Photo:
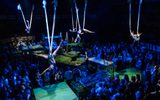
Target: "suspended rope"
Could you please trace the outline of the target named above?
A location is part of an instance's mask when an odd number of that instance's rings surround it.
[[[72,25],[72,29],[70,29],[70,32],[76,32],[76,28],[75,28],[74,24],[77,24],[74,22],[73,9],[72,7],[71,9],[71,17]]]
[[[129,28],[130,34],[132,32],[131,25],[131,13],[132,15],[131,10],[131,0],[129,0]]]
[[[29,29],[31,29],[32,21],[34,8],[34,4],[32,7],[30,19]]]
[[[55,23],[56,13],[57,4],[57,0],[54,0],[54,9],[53,22],[52,30],[51,43],[51,49],[53,44],[53,39],[55,27]],[[52,48],[51,51],[49,52],[52,52]]]
[[[48,39],[49,51],[51,51],[51,45],[50,42],[51,44],[50,39],[49,29],[48,22],[48,18],[46,8],[46,4],[47,4],[46,0],[43,0],[42,4],[43,4],[44,11],[45,15],[46,26],[47,34]]]
[[[78,30],[76,31],[81,31],[80,21],[79,20],[79,16],[78,12],[79,10],[77,6],[76,1],[74,0],[75,7],[76,13],[76,19],[77,17],[76,21],[77,19]]]
[[[18,4],[17,9],[20,10],[22,15],[25,26],[26,27],[27,26],[25,16],[24,18],[24,14],[20,4]]]
[[[72,17],[71,15],[72,19],[72,30],[74,30],[75,29],[74,24],[73,11],[72,7],[71,9],[71,13]]]
[[[84,12],[83,17],[83,29],[82,29],[84,33],[96,33],[92,31],[91,31],[87,29],[85,29],[85,25],[86,21],[85,23],[86,19],[86,12],[88,0],[85,0]]]
[[[24,30],[28,33],[30,33],[30,31],[32,23],[33,13],[34,9],[34,5],[32,5],[31,16],[30,17],[30,21],[25,19],[25,17],[22,9],[20,4],[18,4],[17,7],[17,9],[21,11],[22,16],[25,26],[26,29]]]
[[[49,48],[49,52],[48,56],[42,56],[45,58],[49,60],[49,62],[50,66],[43,71],[40,75],[43,75],[47,70],[55,68],[54,67],[54,65],[56,62],[54,58],[56,55],[61,46],[63,41],[62,38],[62,34],[60,33],[59,37],[61,37],[61,41],[59,45],[54,51],[53,53],[52,51],[53,41],[54,35],[55,25],[56,11],[57,4],[57,0],[55,0],[53,1],[54,5],[54,9],[53,22],[52,29],[51,38],[49,32],[48,20],[46,8],[46,0],[42,0],[44,1],[42,2],[45,14],[46,24],[47,33]]]
[[[80,23],[79,18],[79,14],[78,13],[79,9],[78,8],[75,0],[74,1],[76,13],[76,23],[78,28],[77,29],[77,35],[74,41],[75,42],[80,42],[81,38],[80,39],[80,34],[82,34]]]
[[[129,0],[129,28],[130,34],[135,41],[139,41],[140,39],[141,32],[140,34],[139,31],[139,26],[140,18],[140,14],[141,8],[142,0],[140,0],[139,5],[138,13],[137,26],[136,35],[132,30],[131,24],[132,26],[131,21],[132,12],[131,14],[132,11],[131,8],[132,10],[131,1],[132,0]]]
[[[137,27],[137,33],[139,33],[139,28],[140,16],[141,8],[142,0],[140,0],[139,5],[138,14]]]
[[[85,22],[86,14],[87,2],[89,1],[85,0],[84,12],[83,17],[83,30],[85,27]]]
[[[76,0],[73,0],[74,6],[75,6],[76,14],[76,26],[77,36],[75,40],[74,41],[74,42],[78,42],[76,41],[80,42],[81,37],[80,39],[80,34],[89,33],[96,33],[92,31],[91,31],[87,29],[85,29],[86,16],[86,12],[88,0],[85,0],[84,3],[85,3],[84,6],[83,19],[83,25],[81,29],[81,26],[79,18],[79,10],[77,6]],[[71,11],[71,14],[73,14],[73,11]],[[73,20],[73,18],[71,19]],[[71,21],[73,22],[75,21]],[[73,23],[72,24],[73,26]]]
[[[69,42],[68,41],[68,32],[66,32],[65,41]]]
[[[74,30],[78,31],[78,22],[76,17],[76,29]]]

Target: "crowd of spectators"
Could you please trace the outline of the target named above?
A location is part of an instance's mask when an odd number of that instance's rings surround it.
[[[142,71],[141,75],[138,74],[134,76],[134,74],[129,80],[128,74],[124,75],[124,78],[120,79],[118,73],[115,78],[108,81],[101,80],[103,81],[96,83],[90,90],[90,94],[84,99],[92,99],[90,100],[96,99],[103,100],[101,99],[110,100],[108,99],[115,100],[127,100],[129,99],[134,100],[138,100],[154,98],[155,99],[160,97],[160,77],[158,53],[148,50],[139,43],[139,44],[132,45],[127,43],[122,42],[120,43],[112,43],[102,44],[96,43],[91,45],[90,48],[83,48],[87,53],[88,57],[96,57],[99,59],[105,59],[114,62],[114,66],[117,71],[130,67],[135,67]],[[59,82],[61,82],[65,80],[69,81],[73,80],[77,80],[77,77],[87,77],[89,70],[83,70],[77,69],[73,71],[71,67],[69,66],[62,67],[55,65],[54,69],[48,71],[40,77],[40,73],[49,65],[45,62],[41,64],[38,58],[34,60],[30,59],[29,55],[15,54],[11,54],[9,47],[5,47],[5,48],[1,49],[0,62],[1,60],[0,79],[0,100],[29,100],[34,98],[33,91],[34,88],[41,87]]]
[[[129,80],[128,74],[124,75],[124,78],[120,79],[118,74],[116,75],[114,79],[112,79],[109,81],[101,80],[103,81],[99,82],[93,86],[92,87],[90,91],[89,99],[90,99],[107,100],[111,99],[112,100],[143,100],[141,99],[148,100],[152,99],[157,100],[160,96],[160,74],[159,65],[160,61],[158,58],[159,54],[150,50],[149,50],[141,44],[131,44],[125,43],[121,42],[123,43],[114,44],[110,43],[103,45],[98,45],[100,44],[93,45],[93,49],[89,50],[88,51],[88,55],[91,56],[96,56],[96,57],[101,59],[102,58],[111,61],[113,61],[115,65],[114,66],[117,71],[130,67],[133,67],[139,69],[143,73],[134,75]]]

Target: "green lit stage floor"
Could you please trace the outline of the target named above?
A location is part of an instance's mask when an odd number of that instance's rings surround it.
[[[128,68],[121,70],[114,73],[114,75],[119,74],[121,80],[123,78],[125,74],[127,74],[131,80],[131,77],[137,75],[135,74],[140,74],[141,76],[141,71],[139,69],[135,68]]]
[[[85,63],[85,59],[86,60],[84,56],[80,56],[80,52],[72,51],[65,53],[61,55],[57,55],[55,58],[56,62],[58,63],[62,63],[67,65],[76,66],[83,65],[81,64]]]
[[[61,82],[61,83],[50,85],[43,87],[34,89],[33,92],[34,90],[35,99],[38,100],[78,100],[78,97],[76,95],[67,84],[66,82]]]

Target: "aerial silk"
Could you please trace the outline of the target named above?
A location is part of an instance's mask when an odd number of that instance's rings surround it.
[[[46,4],[47,4],[46,0],[43,0],[42,2],[45,14],[46,25],[47,33],[49,48],[49,52],[48,56],[46,55],[37,55],[43,57],[49,60],[49,65],[50,63],[49,67],[44,70],[40,75],[43,75],[47,70],[55,68],[54,67],[54,65],[56,62],[54,58],[56,54],[60,48],[60,47],[62,43],[62,40],[59,45],[54,51],[55,52],[52,52],[53,40],[54,35],[55,23],[56,14],[57,0],[55,0],[53,1],[54,5],[54,9],[53,22],[52,30],[51,37],[50,36],[48,22],[47,12],[46,8]],[[62,36],[61,32],[60,35],[61,36]]]
[[[85,0],[84,4],[85,3],[84,7],[83,18],[83,25],[81,29],[81,27],[79,17],[79,13],[78,12],[79,10],[76,3],[76,0],[73,0],[75,6],[76,14],[76,24],[77,36],[74,42],[80,41],[81,37],[80,39],[80,34],[89,33],[96,33],[87,29],[85,29],[86,17],[86,12],[88,0]],[[70,13],[73,14],[73,11]],[[73,15],[72,14],[72,16],[73,16]],[[73,19],[73,18],[72,17],[72,19]],[[73,22],[73,21],[72,20],[72,22]],[[73,28],[73,25],[72,26]]]
[[[139,26],[140,18],[140,14],[141,10],[142,0],[140,0],[139,5],[138,14],[137,27],[137,31],[139,34]]]
[[[83,30],[85,27],[85,21],[86,15],[87,3],[89,1],[85,0],[84,12],[83,17]]]
[[[28,33],[30,33],[32,23],[33,13],[34,9],[34,5],[32,5],[31,13],[30,20],[26,20],[22,9],[20,4],[18,4],[17,7],[17,9],[21,11],[22,16],[25,26],[26,29],[24,30]]]
[[[46,26],[47,34],[48,39],[49,51],[51,50],[51,46],[50,37],[49,31],[48,20],[46,7],[46,0],[43,0],[42,4],[43,4],[44,11],[45,15]]]
[[[86,21],[85,23],[86,19],[86,12],[88,0],[85,0],[84,4],[85,3],[84,9],[83,20],[83,25],[82,29],[84,33],[96,33],[87,29],[85,29],[85,25]]]
[[[74,41],[75,42],[80,42],[81,39],[80,34],[82,33],[79,19],[79,14],[78,13],[79,9],[78,8],[75,0],[74,1],[76,13],[76,23],[78,28],[77,30],[76,28],[77,32],[76,31],[77,35]]]
[[[46,25],[47,33],[48,40],[49,48],[49,52],[52,52],[53,39],[55,26],[56,10],[57,4],[57,0],[54,0],[54,9],[53,22],[52,29],[51,38],[50,35],[48,23],[48,17],[47,16],[46,3],[47,5],[46,0],[42,0],[44,1],[42,2],[45,14]]]
[[[140,34],[139,31],[139,26],[140,18],[140,14],[142,2],[142,0],[140,0],[139,4],[138,13],[137,26],[136,35],[132,30],[131,24],[132,26],[131,21],[131,15],[132,15],[131,11],[132,13],[131,0],[129,0],[129,30],[132,37],[135,41],[139,41],[140,39],[141,32]]]
[[[54,0],[54,9],[53,22],[52,30],[51,43],[51,49],[53,45],[53,39],[55,27],[55,23],[56,13],[57,4],[57,0]],[[52,48],[51,51],[52,53]]]
[[[76,19],[78,27],[77,31],[81,31],[81,29],[79,17],[79,12],[78,14],[79,10],[77,6],[76,1],[74,0],[75,7],[76,13]]]
[[[71,17],[72,25],[72,29],[70,29],[70,32],[76,32],[77,27],[77,23],[74,22],[73,9],[72,7],[71,9]],[[75,26],[76,23],[76,28]]]

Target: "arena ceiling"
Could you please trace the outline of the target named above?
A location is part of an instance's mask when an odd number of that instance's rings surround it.
[[[100,38],[107,39],[115,39],[115,37],[126,38],[130,37],[129,36],[128,14],[128,0],[87,0],[89,1],[87,10],[86,23],[86,27],[95,31],[100,37]],[[35,9],[33,17],[33,21],[32,30],[31,34],[35,34],[44,33],[45,31],[45,21],[44,12],[42,6],[42,0],[3,0],[0,4],[0,30],[1,37],[7,37],[16,34],[25,34],[24,27],[25,29],[21,13],[17,10],[17,6],[20,2],[24,11],[25,16],[29,18],[32,4],[36,5],[35,6]],[[159,39],[160,29],[160,0],[143,0],[141,11],[140,28],[140,32],[143,32],[142,38],[147,39]],[[58,0],[58,4],[56,22],[56,32],[62,31],[63,32],[67,31],[71,26],[71,17],[70,10],[71,0]],[[136,26],[137,19],[138,5],[139,0],[132,0],[133,10],[134,8],[133,15],[133,28],[137,27]],[[48,11],[50,26],[52,23],[53,5],[52,0],[47,0],[48,4],[47,7],[47,11]],[[80,10],[80,18],[82,17],[83,5],[83,1],[85,0],[77,0],[78,6]]]

